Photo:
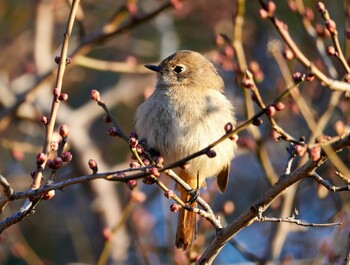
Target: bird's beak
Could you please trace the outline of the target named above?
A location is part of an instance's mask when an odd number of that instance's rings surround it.
[[[156,72],[160,72],[161,71],[161,67],[156,65],[144,65],[145,67],[151,70]]]

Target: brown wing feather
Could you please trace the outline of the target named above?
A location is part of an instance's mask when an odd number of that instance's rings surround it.
[[[229,180],[230,164],[226,164],[228,165],[218,174],[217,178],[217,182],[218,188],[221,193],[224,193],[226,190],[228,183]]]

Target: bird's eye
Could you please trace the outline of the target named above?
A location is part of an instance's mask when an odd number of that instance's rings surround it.
[[[185,71],[186,67],[183,65],[176,65],[174,68],[174,72],[178,74],[184,71]]]

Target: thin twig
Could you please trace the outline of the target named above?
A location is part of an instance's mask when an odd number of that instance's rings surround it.
[[[295,217],[279,218],[271,217],[261,216],[262,217],[257,217],[256,216],[255,221],[260,222],[279,222],[277,223],[283,222],[292,223],[300,226],[309,227],[323,227],[338,226],[343,224],[341,222],[325,223],[311,223],[298,219],[293,218]]]
[[[319,183],[325,187],[329,190],[335,192],[345,191],[349,191],[350,189],[350,184],[342,186],[335,186],[329,181],[323,178],[318,174],[315,172],[309,176],[313,177],[318,183]]]

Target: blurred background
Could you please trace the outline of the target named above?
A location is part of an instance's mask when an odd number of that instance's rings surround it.
[[[155,75],[142,66],[147,63],[156,63],[179,49],[188,49],[200,52],[215,63],[225,81],[227,95],[235,106],[239,123],[246,120],[244,92],[240,85],[240,78],[235,53],[219,34],[232,38],[234,17],[237,10],[237,1],[221,0],[162,1],[158,0],[106,1],[81,1],[67,53],[73,58],[66,69],[62,90],[69,95],[68,101],[60,104],[56,128],[65,123],[69,128],[68,150],[73,154],[72,162],[58,170],[56,176],[56,182],[90,173],[87,160],[95,159],[101,172],[129,167],[131,159],[128,145],[119,138],[109,137],[106,132],[109,127],[103,120],[104,112],[96,103],[90,100],[90,90],[97,89],[127,134],[133,131],[133,118],[137,107],[154,89]],[[168,209],[171,203],[156,186],[139,183],[138,193],[131,192],[125,184],[98,180],[67,187],[50,200],[39,203],[34,213],[18,224],[12,226],[0,235],[0,264],[188,264],[188,257],[173,246],[177,216]],[[44,143],[45,129],[39,122],[41,115],[49,115],[57,68],[54,57],[59,55],[70,8],[69,1],[57,0],[22,1],[18,0],[0,0],[0,174],[5,177],[16,191],[23,191],[29,188],[32,180],[30,174],[36,167],[36,154],[41,151]],[[270,261],[274,264],[339,264],[343,259],[349,228],[349,192],[331,193],[311,179],[306,179],[290,188],[271,205],[265,215],[276,217],[295,216],[307,222],[321,223],[343,222],[342,226],[322,228],[304,227],[286,223],[256,223],[243,229],[218,255],[215,264],[265,264]],[[244,211],[274,183],[283,172],[288,158],[287,142],[279,141],[265,118],[261,127],[251,127],[240,134],[238,155],[232,162],[230,184],[226,194],[218,194],[215,183],[208,183],[208,188],[201,193],[225,223],[231,222]],[[249,67],[254,73],[264,102],[270,104],[288,85],[288,76],[297,71],[308,73],[296,60],[286,61],[282,55],[286,48],[270,21],[261,19],[257,13],[261,7],[258,1],[239,1],[245,5],[243,33],[243,47]],[[280,126],[296,138],[303,136],[309,141],[314,141],[310,126],[310,115],[320,130],[318,136],[323,134],[334,136],[340,133],[350,119],[349,103],[342,93],[333,93],[316,81],[301,84],[299,95],[304,101],[300,103],[291,96],[285,100],[286,109],[277,114],[276,119]],[[287,24],[291,35],[303,53],[328,76],[341,80],[345,72],[337,60],[325,56],[324,50],[332,41],[324,31],[322,18],[316,9],[316,1],[277,1],[276,15]],[[345,56],[349,56],[349,47],[343,33],[349,21],[350,7],[346,1],[324,1],[337,26]],[[192,256],[200,255],[213,237],[215,231],[207,221],[200,219],[196,249]],[[327,163],[317,172],[337,185],[345,185],[335,174],[331,163]],[[24,201],[10,202],[1,215],[2,220],[19,209]],[[350,154],[349,148],[340,154],[340,158],[349,167]],[[304,162],[306,157],[295,160],[293,169]],[[163,181],[173,188],[174,183],[163,176]],[[307,8],[298,14],[295,8],[303,5]],[[311,26],[305,28],[305,21],[311,21]],[[46,179],[50,173],[48,168],[44,173]],[[160,5],[166,7],[155,14]],[[150,14],[154,14],[148,19],[143,19]],[[55,139],[60,139],[56,130]]]

